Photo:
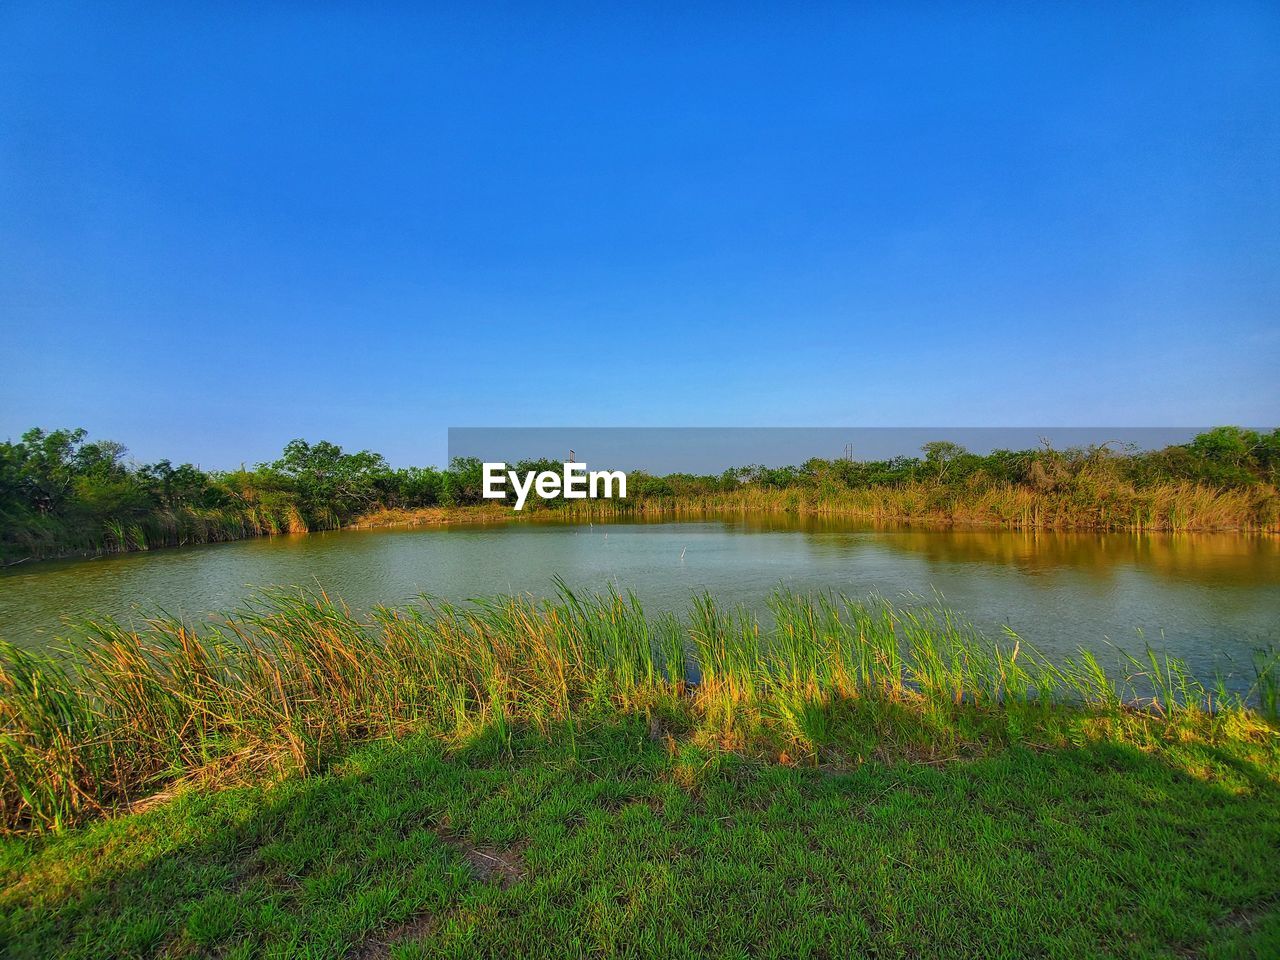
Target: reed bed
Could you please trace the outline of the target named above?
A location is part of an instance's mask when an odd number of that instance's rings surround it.
[[[407,508],[380,508],[364,513],[345,525],[345,529],[360,529],[393,526],[428,526],[470,523],[505,523],[518,519],[519,515],[504,503],[488,502],[480,505],[435,506]]]
[[[686,617],[647,614],[633,595],[578,595],[563,584],[554,600],[507,596],[454,604],[429,599],[360,616],[322,592],[265,591],[235,613],[201,628],[161,614],[134,630],[108,620],[81,622],[57,654],[43,655],[0,644],[0,822],[7,831],[47,831],[132,805],[179,779],[215,783],[315,769],[352,743],[425,729],[447,738],[508,737],[513,724],[531,724],[552,735],[571,735],[572,724],[598,711],[641,712],[726,749],[771,753],[787,762],[823,760],[841,741],[835,727],[855,716],[859,727],[892,741],[895,717],[909,719],[919,745],[944,755],[962,747],[975,721],[1002,738],[1055,743],[1084,737],[1275,736],[1279,667],[1274,651],[1259,655],[1255,688],[1243,696],[1203,685],[1176,659],[1149,651],[1114,677],[1086,650],[1060,663],[1051,662],[1014,634],[992,641],[939,604],[897,605],[883,600],[778,592],[771,596],[769,625],[744,610],[726,610],[709,595],[695,597]]]
[[[625,500],[570,500],[555,508],[570,515],[593,516],[661,514],[692,516],[722,513],[787,513],[822,516],[843,516],[874,521],[1033,528],[1151,531],[1196,531],[1233,530],[1253,532],[1280,532],[1280,498],[1272,487],[1220,488],[1189,482],[1170,482],[1140,487],[1104,482],[1089,482],[1087,476],[1071,489],[1046,492],[1016,484],[946,485],[924,482],[855,488],[771,487],[750,486],[728,491],[635,497]]]
[[[241,508],[164,508],[133,522],[110,519],[97,523],[69,523],[52,520],[31,523],[18,540],[18,546],[25,559],[44,559],[62,556],[114,554],[149,550],[157,548],[227,542],[254,537],[290,533],[306,533],[312,529],[294,504],[267,504],[253,503]],[[334,517],[327,522],[315,524],[316,529],[336,528],[339,524]]]

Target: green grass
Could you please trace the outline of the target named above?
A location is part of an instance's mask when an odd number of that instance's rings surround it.
[[[519,725],[502,732],[488,726],[451,745],[424,734],[363,747],[312,777],[209,793],[193,790],[152,811],[39,838],[9,839],[0,849],[0,952],[9,957],[319,957],[625,956],[1272,957],[1280,950],[1280,788],[1275,745],[1168,743],[1153,751],[1115,742],[1037,750],[1014,746],[938,765],[899,760],[828,769],[766,763],[668,738],[642,716],[603,711],[579,717],[555,734]],[[857,710],[829,718],[837,739],[861,725]]]
[[[1149,650],[1122,676],[1111,678],[1087,649],[1057,664],[1012,636],[993,643],[945,608],[780,592],[771,597],[772,623],[768,628],[748,612],[723,610],[711,596],[696,597],[687,618],[648,615],[633,596],[577,596],[564,585],[556,601],[501,596],[460,606],[427,602],[360,618],[322,593],[267,592],[217,627],[198,628],[161,615],[137,632],[107,621],[85,623],[60,658],[0,646],[0,826],[15,832],[59,829],[128,806],[175,781],[234,782],[314,769],[355,743],[427,729],[448,740],[524,722],[547,731],[601,705],[624,715],[664,709],[687,715],[690,740],[727,750],[812,764],[865,759],[877,750],[943,759],[994,744],[1063,745],[1104,738],[1143,746],[1181,736],[1220,741],[1274,736],[1276,661],[1260,655],[1256,688],[1245,697],[1203,686],[1178,660]],[[831,740],[829,717],[853,703],[878,733],[874,742]]]
[[[1280,759],[1274,651],[1259,652],[1255,689],[1243,696],[1204,686],[1177,660],[1149,650],[1114,677],[1087,650],[1055,663],[1012,635],[992,642],[944,607],[777,592],[768,623],[702,595],[683,616],[646,614],[634,597],[577,595],[564,586],[557,600],[499,597],[459,606],[424,603],[359,617],[323,594],[268,592],[218,626],[199,629],[159,616],[141,631],[88,622],[64,660],[0,650],[0,796],[8,837],[0,842],[0,957],[830,956],[1269,957],[1280,953]]]

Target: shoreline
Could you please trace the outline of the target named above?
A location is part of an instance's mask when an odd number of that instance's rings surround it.
[[[93,560],[109,557],[229,543],[282,536],[300,536],[404,525],[411,526],[441,526],[472,523],[500,523],[510,511],[504,508],[463,506],[419,508],[412,511],[379,511],[337,527],[311,530],[249,531],[242,536],[224,537],[198,542],[167,544],[121,550],[87,549],[71,550],[55,554],[21,557],[0,563],[0,575],[5,570],[28,564],[41,564],[49,561],[72,560]],[[384,519],[382,514],[416,514],[411,516]]]
[[[558,600],[502,595],[460,604],[430,600],[358,615],[323,591],[267,588],[246,606],[199,624],[161,615],[132,630],[109,620],[84,620],[62,659],[0,643],[0,768],[0,829],[41,831],[100,815],[179,779],[223,782],[243,749],[275,769],[310,769],[306,756],[424,728],[448,740],[496,718],[543,728],[601,709],[626,714],[656,710],[682,716],[682,726],[734,754],[790,756],[817,766],[824,756],[857,754],[851,742],[829,741],[828,710],[858,707],[871,721],[966,714],[965,722],[943,721],[927,739],[946,756],[965,743],[1059,745],[1068,731],[1149,741],[1180,725],[1193,734],[1219,736],[1233,716],[1244,729],[1271,730],[1280,718],[1280,651],[1255,657],[1253,689],[1238,693],[1193,676],[1181,660],[1148,647],[1143,657],[1122,653],[1121,675],[1111,675],[1087,649],[1056,662],[1015,635],[992,640],[938,601],[920,607],[779,589],[768,595],[768,622],[743,608],[722,609],[711,594],[693,594],[685,621],[674,611],[646,613],[630,594],[576,594],[560,582]],[[1017,716],[1020,733],[1000,729]]]
[[[0,649],[4,836],[0,837],[0,937],[16,956],[253,956],[295,951],[332,957],[575,955],[608,924],[611,949],[637,955],[845,955],[1184,955],[1222,946],[1214,956],[1265,955],[1280,938],[1273,891],[1280,888],[1280,675],[1260,672],[1257,705],[1206,688],[1171,658],[1133,659],[1130,678],[1107,677],[1088,655],[1054,664],[1014,639],[987,644],[946,613],[780,593],[769,632],[701,597],[688,627],[638,610],[618,594],[576,595],[565,588],[558,602],[499,596],[475,604],[391,609],[360,618],[323,594],[267,593],[253,613],[215,629],[156,619],[140,634],[102,623],[82,641],[96,667],[82,672]]]
[[[450,511],[476,508],[442,508],[438,507],[373,512],[346,525],[340,529],[374,529],[384,527],[446,525],[456,522],[485,522],[500,523],[553,521],[576,523],[623,521],[634,518],[709,518],[743,516],[789,516],[863,521],[876,526],[922,529],[992,531],[1044,531],[1070,533],[1193,534],[1236,534],[1244,536],[1280,536],[1280,522],[1263,524],[1212,524],[1179,526],[1132,523],[1124,524],[1104,524],[1066,521],[1028,522],[935,514],[892,514],[820,505],[785,505],[770,507],[750,505],[722,505],[706,506],[695,503],[640,501],[632,505],[608,507],[585,505],[552,508],[536,507],[517,512],[502,506],[492,513],[457,518],[449,517]]]
[[[726,497],[708,501],[697,498],[640,498],[625,502],[611,501],[544,507],[535,505],[517,513],[505,504],[379,509],[362,515],[338,527],[313,530],[247,531],[241,536],[224,536],[200,542],[167,544],[122,550],[70,550],[56,554],[21,557],[0,562],[0,572],[24,565],[60,560],[89,559],[278,536],[398,527],[445,526],[477,523],[502,524],[546,521],[575,522],[604,522],[634,518],[670,517],[677,519],[766,515],[842,519],[880,526],[918,529],[994,531],[1047,531],[1067,533],[1196,534],[1228,534],[1269,537],[1280,536],[1280,520],[1260,522],[1155,521],[1108,522],[1046,514],[1041,510],[1010,517],[986,517],[967,508],[942,511],[904,512],[805,498],[783,491],[776,497]],[[1061,504],[1046,500],[1049,507]]]

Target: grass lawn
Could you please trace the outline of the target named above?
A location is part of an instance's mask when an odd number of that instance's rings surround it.
[[[437,957],[508,956],[1247,957],[1280,957],[1280,753],[1274,744],[1173,742],[1147,749],[1108,741],[1041,749],[1005,745],[944,763],[874,758],[840,767],[796,766],[751,760],[668,736],[641,715],[578,716],[557,734],[525,729],[483,730],[461,745],[424,735],[367,744],[307,778],[208,792],[191,790],[152,810],[42,836],[7,839],[0,848],[0,957]]]

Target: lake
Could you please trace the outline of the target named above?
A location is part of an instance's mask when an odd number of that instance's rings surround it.
[[[0,573],[0,637],[27,647],[47,647],[63,629],[62,616],[97,612],[127,622],[155,608],[197,619],[237,606],[257,585],[319,585],[358,608],[406,601],[422,593],[455,600],[507,591],[550,595],[556,574],[576,589],[602,589],[609,583],[637,592],[647,608],[685,610],[694,591],[709,590],[723,601],[760,611],[769,592],[780,584],[801,591],[835,589],[860,597],[875,592],[889,598],[938,595],[993,636],[1006,624],[1046,652],[1063,656],[1081,645],[1103,650],[1107,640],[1140,652],[1144,641],[1184,658],[1204,679],[1222,671],[1233,687],[1244,688],[1252,681],[1251,653],[1257,646],[1280,642],[1280,537],[1230,534],[1149,535],[870,527],[856,522],[771,515],[686,522],[625,522],[572,524],[540,520],[508,524],[378,529],[277,537],[84,560],[23,564]]]

